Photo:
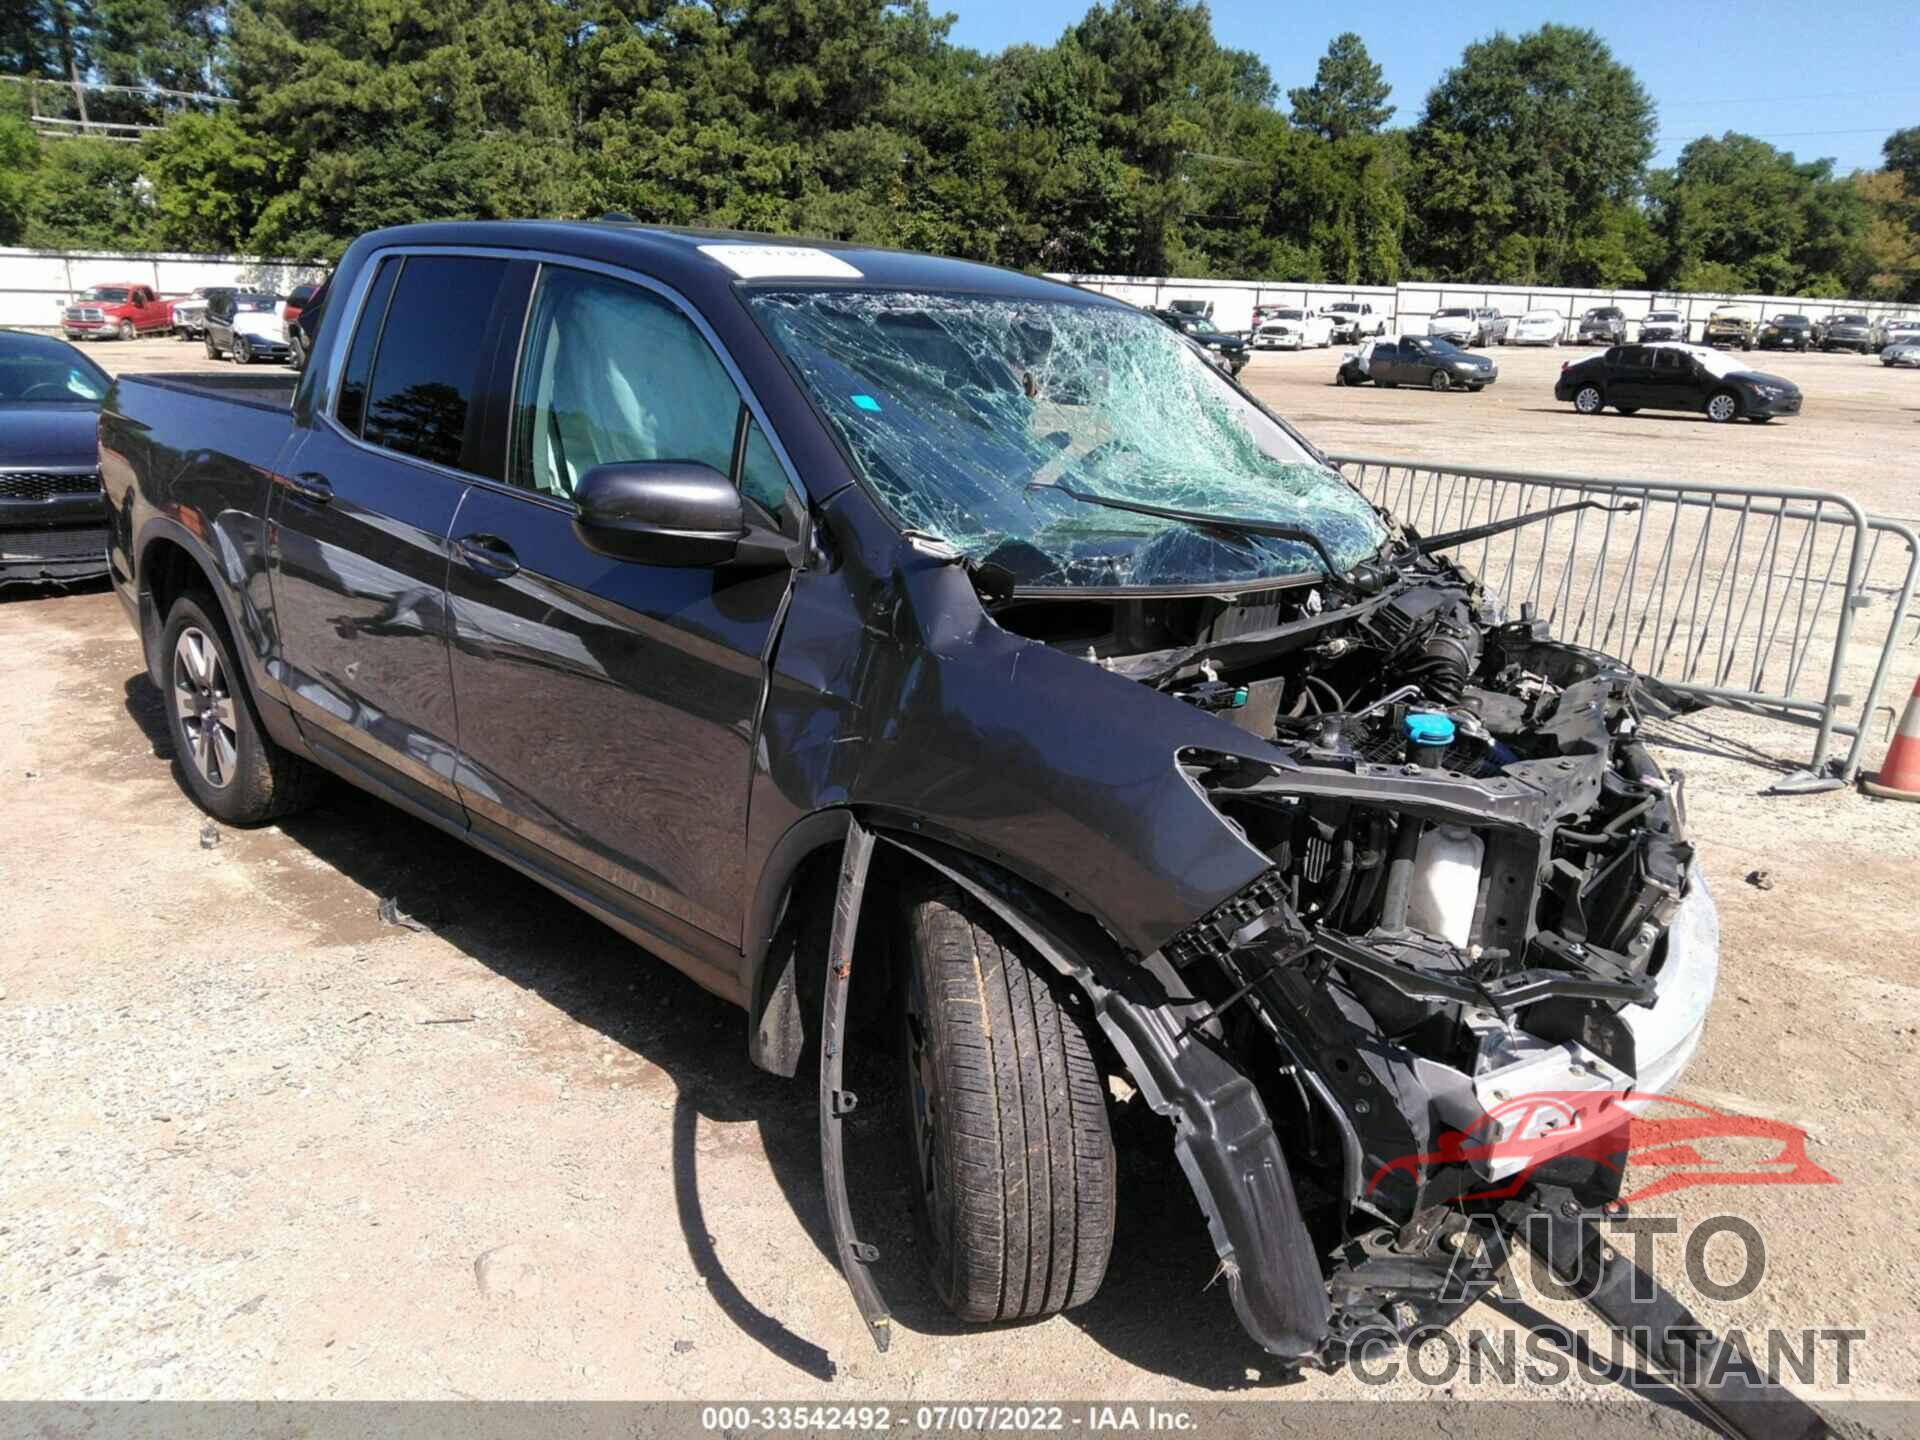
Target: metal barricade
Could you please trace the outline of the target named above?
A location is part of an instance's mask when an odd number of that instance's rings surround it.
[[[1433,535],[1587,500],[1600,504],[1450,550],[1515,617],[1525,608],[1550,623],[1557,637],[1614,655],[1684,694],[1718,705],[1814,728],[1817,734],[1808,767],[1772,787],[1789,792],[1835,788],[1855,779],[1872,718],[1897,649],[1920,638],[1902,635],[1920,567],[1920,538],[1902,522],[1870,516],[1847,496],[1808,489],[1687,482],[1653,482],[1404,462],[1364,456],[1328,456],[1367,497],[1422,534]],[[1830,756],[1835,735],[1851,740],[1843,759]]]

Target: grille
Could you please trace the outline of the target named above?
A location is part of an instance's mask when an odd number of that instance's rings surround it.
[[[18,471],[0,471],[0,499],[44,501],[60,496],[88,495],[98,493],[102,484],[98,472],[75,473],[71,472],[22,470]]]

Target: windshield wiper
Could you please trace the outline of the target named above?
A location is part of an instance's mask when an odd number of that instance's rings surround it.
[[[1597,501],[1582,501],[1549,508],[1502,520],[1445,532],[1417,540],[1414,550],[1424,554],[1505,533],[1542,520],[1585,509],[1596,509],[1608,513],[1627,513],[1639,509],[1637,501],[1609,507]]]
[[[1220,516],[1129,501],[1078,490],[1061,481],[1029,483],[1027,490],[1056,490],[1080,502],[1120,511],[1191,524],[1195,526],[1296,542],[1312,549],[1320,560],[1329,579],[1340,579],[1342,573],[1322,541],[1310,531],[1300,527],[1251,518]]]

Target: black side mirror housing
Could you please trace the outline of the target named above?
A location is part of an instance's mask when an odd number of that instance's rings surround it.
[[[581,479],[573,496],[580,511],[574,527],[581,541],[595,552],[633,563],[690,567],[736,565],[762,569],[792,562],[783,536],[768,535],[727,477],[706,464],[686,461],[635,461],[604,464],[590,469]]]

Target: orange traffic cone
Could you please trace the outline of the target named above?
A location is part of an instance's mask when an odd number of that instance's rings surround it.
[[[1884,798],[1920,801],[1920,677],[1917,677],[1913,693],[1905,709],[1898,729],[1881,768],[1873,779],[1861,780],[1861,788],[1868,794]]]

